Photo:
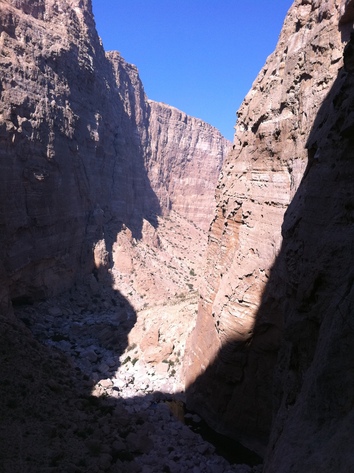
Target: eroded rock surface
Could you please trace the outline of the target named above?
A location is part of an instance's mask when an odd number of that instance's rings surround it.
[[[217,129],[199,119],[189,116],[183,112],[169,105],[147,99],[136,67],[125,62],[118,52],[110,52],[106,55],[112,63],[118,86],[121,100],[136,132],[136,136],[140,144],[147,172],[151,186],[158,198],[162,215],[167,216],[173,210],[205,231],[208,230],[215,207],[215,189],[223,160],[231,148],[231,143],[223,137]]]
[[[215,210],[215,190],[222,163],[232,145],[214,128],[201,120],[189,116],[177,109],[162,103],[149,101],[151,111],[149,129],[150,133],[151,153],[147,166],[148,173],[151,185],[159,198],[161,207],[167,214],[171,209],[204,230],[208,230]]]
[[[105,54],[95,28],[90,2],[66,1],[19,2],[14,0],[1,2],[1,141],[1,239],[3,286],[3,306],[7,308],[8,298],[16,301],[36,299],[57,293],[68,288],[77,280],[95,270],[97,277],[110,279],[108,272],[112,265],[112,247],[124,223],[136,239],[141,239],[144,221],[156,228],[158,215],[169,210],[168,195],[159,193],[159,187],[174,179],[178,183],[167,192],[180,192],[183,187],[185,199],[194,199],[201,186],[209,188],[198,205],[187,211],[189,204],[175,206],[193,220],[193,211],[198,212],[196,219],[205,229],[211,221],[214,195],[213,189],[228,142],[210,126],[181,113],[169,123],[165,117],[160,134],[167,128],[174,137],[174,147],[163,153],[158,145],[158,133],[149,121],[165,108],[157,105],[158,113],[151,112],[152,106],[147,100],[136,68],[122,60],[118,53]],[[201,158],[198,146],[204,150],[204,158],[211,152],[211,157],[204,159],[206,181],[200,184],[200,165],[185,168],[180,176],[174,164],[182,165],[175,151],[179,142],[188,141],[188,135],[192,143],[188,148],[184,143],[185,160],[199,163]],[[153,155],[151,150],[157,147],[159,152]],[[159,172],[165,166],[165,173]]]
[[[209,239],[206,276],[202,291],[197,323],[189,344],[190,358],[186,368],[189,405],[198,411],[217,429],[234,436],[261,453],[265,453],[274,410],[273,378],[278,352],[282,346],[277,367],[278,398],[284,403],[290,389],[293,394],[291,405],[280,410],[274,427],[276,431],[267,471],[331,471],[329,457],[334,458],[333,448],[324,461],[315,458],[314,447],[311,456],[313,462],[306,463],[305,440],[300,433],[308,414],[308,436],[316,432],[314,443],[321,444],[321,415],[315,407],[310,416],[310,401],[322,397],[320,385],[324,390],[324,372],[332,366],[332,361],[319,370],[320,356],[329,356],[323,345],[339,343],[339,332],[343,337],[341,312],[349,315],[349,308],[323,311],[349,284],[350,271],[345,264],[336,284],[330,255],[342,248],[352,264],[349,254],[350,222],[339,223],[339,208],[350,208],[342,200],[344,192],[349,201],[352,197],[344,176],[351,168],[343,163],[340,170],[334,160],[341,156],[346,163],[350,156],[352,90],[350,74],[343,72],[343,50],[349,38],[353,20],[349,13],[353,2],[330,1],[324,2],[298,0],[294,2],[287,16],[275,51],[268,59],[239,111],[233,151],[224,164],[217,192],[217,213],[212,225]],[[345,419],[336,424],[344,435],[351,408],[346,404],[353,380],[343,373],[345,389],[343,413]],[[298,303],[298,298],[311,297],[311,293],[319,304],[309,312]],[[284,242],[283,248],[281,230],[285,211],[292,200],[291,210],[287,213],[283,228]],[[285,459],[287,446],[296,444],[295,452]],[[335,381],[324,391],[338,390]],[[331,97],[322,108],[322,103],[331,90]],[[338,212],[338,220],[332,212],[332,205]],[[331,436],[326,426],[324,435],[327,439]],[[347,364],[348,357],[343,352],[343,364]],[[296,387],[289,388],[292,375]],[[277,435],[282,439],[277,451]],[[352,336],[349,327],[345,339]],[[333,412],[327,416],[333,421],[335,408]],[[330,294],[321,299],[327,289]],[[346,304],[350,298],[348,288]],[[318,325],[324,323],[320,333]],[[341,365],[338,354],[338,370]]]
[[[196,297],[203,275],[204,259],[207,242],[207,233],[172,210],[168,216],[158,218],[158,228],[154,227],[145,220],[143,224],[142,238],[138,240],[134,239],[130,230],[126,227],[118,234],[117,239],[113,246],[113,259],[114,265],[111,272],[115,288],[121,292],[133,304],[136,309],[151,307],[155,305],[169,304],[190,296]]]
[[[138,308],[169,302],[177,300],[198,289],[204,263],[204,255],[207,239],[207,232],[215,210],[215,189],[223,160],[232,146],[214,127],[198,119],[189,116],[173,107],[147,99],[136,66],[126,63],[118,52],[110,52],[106,54],[112,64],[117,86],[117,92],[131,123],[137,148],[143,157],[145,168],[154,196],[158,201],[158,211],[154,201],[150,202],[147,194],[144,199],[145,216],[150,214],[150,221],[143,219],[140,239],[136,236],[128,226],[124,226],[113,244],[112,257],[113,261],[112,276],[115,288],[119,290]]]
[[[90,2],[14,2],[1,2],[1,180],[1,243],[2,259],[5,275],[4,286],[9,288],[10,299],[34,299],[52,294],[70,287],[79,277],[93,271],[94,265],[107,266],[110,255],[110,235],[118,232],[123,221],[139,234],[146,199],[151,201],[153,196],[129,119],[119,98],[111,65],[106,59],[94,26]],[[99,250],[95,259],[91,248],[103,239],[107,257],[99,261]]]
[[[215,185],[223,156],[229,144],[211,127],[170,107],[151,103],[147,100],[135,66],[126,64],[117,53],[105,54],[95,29],[90,0],[31,1],[0,1],[0,246],[1,399],[1,471],[121,471],[175,471],[179,469],[205,471],[250,471],[248,467],[238,470],[214,454],[213,448],[171,419],[169,406],[156,404],[151,392],[162,387],[170,394],[181,387],[181,363],[187,332],[181,325],[182,320],[192,329],[195,318],[196,292],[213,204]],[[65,303],[50,307],[42,300],[75,286]],[[11,301],[15,308],[29,304],[28,312],[21,322],[8,316]],[[158,133],[174,141],[167,154],[163,152]],[[143,375],[147,365],[152,379],[147,386],[147,376],[134,385],[134,375]],[[128,368],[121,377],[113,377],[117,363]],[[175,162],[183,167],[170,188],[166,183],[173,180]],[[173,204],[179,191],[186,197],[186,203]],[[133,304],[146,309],[138,321]],[[169,318],[162,302],[171,303],[174,308]],[[197,193],[204,191],[200,206],[195,204]],[[175,197],[169,200],[159,187],[166,189]],[[178,154],[178,142],[183,143],[184,157]],[[169,124],[164,110],[174,110]],[[161,113],[161,129],[150,123],[159,119]],[[152,313],[146,308],[154,304],[161,304]],[[136,322],[131,342],[126,338]],[[170,427],[173,439],[167,441],[166,432]],[[41,344],[33,339],[29,325]],[[148,397],[129,400],[139,394]],[[181,439],[181,430],[186,432],[185,441]],[[192,221],[196,210],[197,226]]]

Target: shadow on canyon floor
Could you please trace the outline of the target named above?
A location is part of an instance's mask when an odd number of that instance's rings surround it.
[[[152,465],[150,471],[191,471],[197,457],[213,462],[213,450],[201,443],[199,436],[193,434],[181,421],[184,413],[180,399],[183,393],[172,394],[150,391],[141,396],[121,397],[121,386],[115,386],[112,380],[120,364],[120,356],[128,345],[128,335],[136,320],[135,309],[117,292],[102,287],[100,294],[93,294],[81,286],[59,297],[16,308],[16,316],[12,318],[0,318],[1,396],[0,419],[0,468],[3,473],[29,472],[66,472],[98,473],[104,471],[124,473],[140,472],[144,466]],[[235,456],[230,461],[248,462],[248,452],[231,448]],[[211,433],[207,440],[217,442]],[[208,429],[198,422],[198,429]],[[189,461],[192,466],[179,463]],[[207,471],[214,472],[212,464]]]
[[[186,389],[187,405],[199,413],[215,428],[239,440],[262,454],[266,452],[272,425],[273,433],[268,451],[271,459],[275,445],[284,436],[282,447],[277,452],[278,456],[289,454],[289,441],[291,426],[287,432],[286,423],[289,417],[297,425],[298,435],[289,456],[293,456],[295,462],[303,462],[304,441],[316,444],[316,433],[309,439],[301,430],[304,425],[311,426],[314,432],[320,432],[326,421],[339,424],[341,416],[349,415],[351,409],[350,398],[354,388],[353,372],[354,346],[353,315],[354,297],[353,250],[354,194],[353,190],[354,162],[354,103],[353,98],[354,76],[342,69],[318,112],[307,141],[308,165],[298,190],[285,214],[282,230],[283,238],[282,246],[272,268],[259,308],[252,337],[246,342],[231,342],[222,347],[213,363]],[[273,471],[290,471],[287,466]],[[301,403],[306,406],[302,412]]]
[[[109,455],[112,468],[119,459],[128,460],[134,457],[121,439],[129,433],[129,415],[117,401],[93,396],[91,391],[98,380],[108,378],[119,365],[119,356],[126,347],[128,334],[135,322],[136,314],[127,301],[117,293],[106,290],[102,293],[91,295],[80,287],[54,300],[43,301],[32,306],[17,307],[17,317],[1,319],[1,386],[0,433],[1,439],[0,458],[1,472],[83,471],[106,471],[103,455]],[[89,370],[93,364],[98,369],[94,372]],[[68,350],[73,357],[67,356]]]

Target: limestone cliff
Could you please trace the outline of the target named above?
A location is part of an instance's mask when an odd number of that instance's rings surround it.
[[[232,145],[215,128],[168,105],[148,100],[135,65],[128,64],[118,52],[108,52],[107,56],[112,65],[115,76],[119,98],[129,119],[137,148],[143,159],[149,182],[154,192],[153,196],[158,202],[158,211],[151,215],[150,223],[144,219],[140,239],[136,239],[129,228],[124,228],[117,236],[113,246],[113,267],[111,273],[115,286],[137,309],[183,298],[195,297],[194,292],[199,286],[204,264],[204,251],[207,240],[207,230],[212,219],[215,208],[215,189],[222,162]],[[149,209],[155,209],[155,203],[148,201],[149,196],[145,195],[144,199],[147,216]]]
[[[348,325],[350,313],[352,257],[350,251],[352,229],[350,204],[353,194],[349,184],[351,147],[352,77],[342,69],[343,50],[353,25],[353,2],[333,0],[327,2],[296,0],[288,13],[275,51],[268,59],[239,110],[233,151],[224,164],[217,192],[217,213],[212,225],[209,240],[208,263],[196,327],[189,344],[190,355],[187,360],[188,404],[202,413],[215,428],[239,439],[261,453],[265,453],[274,411],[281,405],[274,427],[266,471],[350,471],[344,468],[348,458],[332,463],[343,467],[330,469],[331,450],[324,461],[315,452],[316,448],[336,448],[348,432],[350,413],[349,393],[353,390],[353,380],[347,369],[351,343],[344,341],[354,337]],[[343,430],[331,444],[330,422]],[[340,407],[330,400],[331,392],[338,392]],[[276,370],[277,402],[273,399],[275,365]],[[335,364],[339,370],[329,383]],[[309,439],[314,439],[308,451],[305,445]],[[329,361],[336,345],[335,361]],[[339,394],[337,382],[343,391]],[[304,441],[302,429],[307,433]],[[291,201],[289,211],[283,216]],[[281,230],[283,220],[283,244]]]
[[[155,411],[156,399],[150,391],[179,390],[179,362],[187,331],[194,321],[196,293],[192,290],[197,270],[188,265],[197,252],[201,262],[207,233],[171,210],[167,220],[159,216],[164,201],[151,186],[149,178],[154,172],[153,158],[159,168],[165,165],[151,152],[150,105],[145,96],[136,68],[125,63],[116,52],[106,56],[96,32],[89,0],[0,0],[0,359],[0,471],[5,473],[49,471],[141,471],[146,461],[145,453],[151,452],[154,459],[147,462],[154,471],[163,471],[172,449],[185,471],[204,462],[210,446],[202,447],[199,438],[187,430],[182,446],[174,449],[184,435],[173,420],[169,434],[166,429],[172,419],[166,404],[160,402],[162,415]],[[123,296],[133,296],[135,290],[149,303],[155,297],[163,298],[164,306],[145,312],[146,320],[136,316],[135,308]],[[111,392],[102,391],[100,383],[113,387],[110,377],[128,361],[135,373],[115,385]],[[191,143],[198,143],[206,126],[181,114],[188,124],[195,123],[201,132],[183,124],[182,141],[192,132]],[[183,447],[189,460],[190,450],[200,451],[198,463],[186,463],[179,453]],[[187,185],[183,195],[190,196],[195,176],[181,173]],[[178,296],[178,302],[167,315],[165,287],[169,296]],[[203,162],[207,166],[216,159],[209,171],[212,175],[220,164],[220,154]],[[75,349],[72,360],[59,352],[64,345]],[[135,381],[139,364],[142,384],[140,395]],[[177,120],[170,124],[164,119],[163,127],[180,129]],[[157,421],[162,434],[152,443],[151,432],[156,433]],[[68,335],[76,332],[81,342],[70,343]],[[206,221],[206,205],[203,199],[203,219],[198,215],[198,224]],[[161,155],[171,166],[171,180],[173,156]],[[48,320],[49,339],[40,316]],[[67,336],[58,325],[69,322]],[[96,367],[85,372],[90,357]],[[144,410],[149,410],[153,422],[149,423]],[[128,268],[125,281],[120,277],[124,268]],[[128,334],[137,321],[136,329],[128,340]],[[209,210],[215,195],[210,193]],[[11,300],[15,310],[10,318]],[[130,435],[130,444],[121,441]],[[135,461],[140,456],[142,467]],[[55,339],[60,346],[52,347]]]
[[[199,119],[193,118],[173,107],[153,101],[149,101],[151,113],[149,126],[151,150],[147,164],[147,170],[151,185],[159,198],[161,207],[167,213],[172,209],[204,230],[208,230],[215,208],[215,189],[223,160],[231,148],[231,144],[213,127]]]
[[[172,209],[204,230],[208,230],[215,207],[215,189],[223,160],[231,148],[231,143],[223,137],[217,129],[199,119],[191,117],[174,107],[147,99],[136,67],[125,62],[118,52],[106,53],[113,65],[121,99],[136,131],[136,136],[141,145],[141,151],[144,156],[145,165],[151,186],[159,200],[161,213],[167,216]]]
[[[114,75],[95,30],[90,2],[68,1],[59,2],[1,2],[1,160],[1,258],[6,276],[4,286],[8,285],[11,299],[44,297],[69,287],[78,277],[92,270],[94,266],[93,246],[107,234],[107,224],[117,233],[123,220],[138,233],[144,210],[144,196],[151,192],[129,120],[117,93]],[[107,249],[102,253],[109,255],[109,243],[106,236]]]
[[[108,270],[113,264],[113,246],[122,227],[128,228],[133,239],[141,239],[143,225],[156,227],[158,214],[166,210],[167,195],[159,192],[166,184],[156,178],[173,180],[175,154],[162,154],[161,147],[150,140],[160,140],[154,124],[164,107],[148,103],[136,67],[129,65],[116,53],[105,54],[95,28],[90,0],[42,0],[38,1],[2,0],[0,4],[0,67],[2,71],[0,85],[0,148],[1,184],[0,188],[1,262],[0,272],[2,308],[6,311],[9,299],[18,303],[52,295],[64,290],[93,271],[96,278],[107,277],[109,285],[111,276]],[[179,140],[188,141],[188,134],[193,145],[182,149],[191,154],[184,159],[199,162],[201,157],[198,146],[205,150],[204,158],[211,150],[216,152],[204,162],[206,175],[211,174],[202,185],[193,172],[200,172],[199,164],[174,177],[180,181],[178,192],[184,186],[184,196],[188,199],[204,186],[206,190],[196,220],[205,226],[210,219],[214,196],[213,186],[216,182],[226,141],[210,127],[179,112],[188,125],[163,117],[162,135],[165,126],[171,131],[183,128],[184,134],[176,135],[174,153]],[[168,176],[158,170],[164,166],[171,168]],[[158,156],[150,150],[159,147]],[[179,206],[184,209],[192,206],[187,203]],[[185,211],[192,220],[194,215]],[[214,137],[208,138],[206,130]]]

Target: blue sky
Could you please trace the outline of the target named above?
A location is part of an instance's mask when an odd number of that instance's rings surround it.
[[[292,4],[292,0],[254,0],[250,1],[224,0],[92,0],[97,29],[106,51],[113,50],[119,51],[125,60],[137,66],[147,95],[151,99],[163,102],[178,108],[191,115],[202,119],[219,129],[224,135],[232,141],[236,119],[236,112],[269,54],[274,50],[287,11]]]

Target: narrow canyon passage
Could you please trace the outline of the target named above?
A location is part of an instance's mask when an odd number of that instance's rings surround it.
[[[339,473],[353,471],[354,368],[353,363],[354,118],[354,0],[295,0],[286,17],[275,51],[269,56],[238,111],[236,129],[232,145],[216,128],[167,104],[148,99],[136,66],[126,62],[118,51],[106,52],[95,26],[91,0],[0,0],[0,473]],[[225,454],[199,433],[207,433],[203,421],[232,440],[233,457]]]

